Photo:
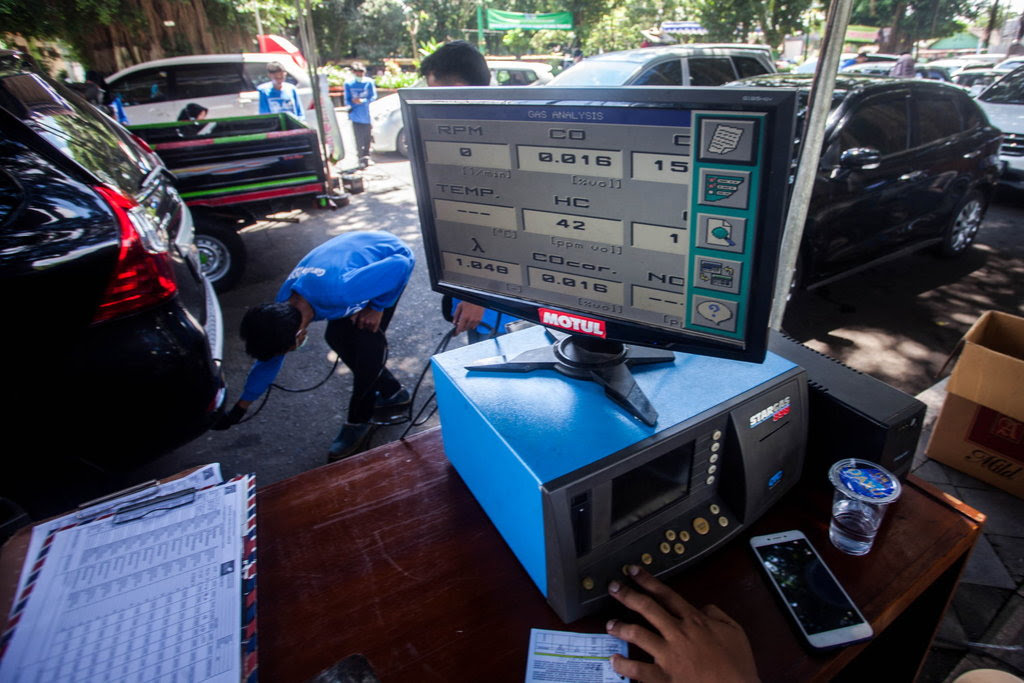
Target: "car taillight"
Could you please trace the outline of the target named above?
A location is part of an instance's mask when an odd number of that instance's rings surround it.
[[[154,151],[146,141],[135,133],[129,133],[129,135],[133,141],[149,154],[155,155]]]
[[[141,310],[159,303],[173,296],[177,291],[166,233],[152,222],[150,218],[134,200],[103,184],[94,188],[106,201],[117,219],[120,235],[120,246],[115,271],[107,287],[93,321],[99,322]]]

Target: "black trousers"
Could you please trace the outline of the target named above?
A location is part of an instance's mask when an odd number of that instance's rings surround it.
[[[356,143],[357,153],[360,160],[370,157],[370,149],[372,138],[372,125],[362,123],[352,122],[353,130]]]
[[[335,351],[353,374],[353,387],[346,420],[351,423],[366,423],[371,419],[377,394],[388,398],[400,389],[401,385],[385,366],[387,350],[386,329],[394,313],[396,305],[383,311],[380,327],[377,332],[371,332],[358,328],[349,317],[328,321],[325,338],[331,349]]]

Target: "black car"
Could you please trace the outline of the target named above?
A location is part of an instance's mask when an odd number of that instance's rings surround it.
[[[220,368],[222,321],[217,295],[200,272],[190,214],[157,156],[139,144],[124,128],[66,88],[37,73],[22,53],[0,50],[0,310],[5,318],[2,351],[6,399],[0,495],[19,497],[27,478],[72,470],[72,464],[86,462],[94,469],[133,463],[202,433],[225,394]]]
[[[813,288],[885,261],[925,247],[934,247],[942,256],[960,256],[972,245],[997,183],[1001,132],[993,127],[975,102],[961,88],[930,80],[838,75],[815,179],[795,278],[802,287]],[[800,96],[799,132],[812,75],[777,75],[743,79],[729,85],[796,88]]]

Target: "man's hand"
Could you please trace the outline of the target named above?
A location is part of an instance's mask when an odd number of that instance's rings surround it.
[[[641,681],[657,683],[738,682],[758,681],[756,667],[749,642],[741,626],[716,606],[709,605],[699,610],[640,567],[630,565],[629,574],[643,590],[639,591],[616,581],[609,585],[609,592],[614,598],[646,619],[657,631],[653,632],[641,626],[612,620],[607,623],[608,632],[644,650],[653,657],[654,663],[641,662],[616,655],[611,658],[612,668],[621,675]]]
[[[383,312],[374,310],[367,307],[353,314],[351,318],[356,326],[360,329],[372,332],[377,332],[379,328],[383,316]]]
[[[229,411],[225,413],[222,408],[217,411],[218,413],[210,427],[213,430],[223,431],[228,429],[239,422],[245,414],[247,409],[247,404],[244,408],[239,402]]]
[[[486,309],[480,306],[462,301],[457,306],[453,318],[456,334],[460,334],[465,331],[475,329],[480,325]]]

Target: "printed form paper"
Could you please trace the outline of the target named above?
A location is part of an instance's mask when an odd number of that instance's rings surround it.
[[[628,645],[625,641],[606,634],[590,634],[537,629],[531,629],[531,634],[526,679],[526,683],[619,683],[628,679],[615,673],[608,658],[617,653],[628,656]]]
[[[198,489],[220,484],[223,480],[219,463],[211,463],[183,477],[150,487],[132,494],[127,494],[75,512],[43,522],[33,527],[26,558],[36,558],[46,538],[52,531],[98,517],[120,506],[158,496],[190,488]],[[30,573],[33,562],[25,561],[15,595],[20,596]]]
[[[106,683],[117,681],[236,681],[240,680],[242,535],[246,519],[247,485],[245,478],[196,492],[193,502],[119,525],[108,517],[57,532],[0,663],[0,681],[91,681]]]

